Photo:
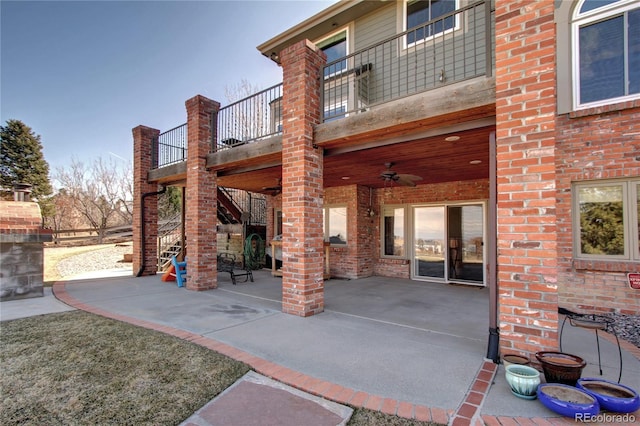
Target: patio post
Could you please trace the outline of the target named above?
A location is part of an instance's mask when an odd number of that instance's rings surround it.
[[[186,101],[187,117],[187,160],[186,213],[185,217],[187,276],[186,288],[190,290],[204,290],[217,288],[217,191],[216,182],[217,174],[206,169],[207,156],[210,152],[212,136],[216,132],[212,127],[213,123],[212,116],[220,109],[220,103],[198,95]]]
[[[313,134],[314,126],[320,122],[320,87],[323,66],[326,60],[323,52],[306,39],[287,48],[280,54],[283,70],[283,108],[282,168],[283,260],[282,303],[283,312],[305,317],[322,312],[324,308],[324,279],[323,275],[324,259],[323,208],[323,151],[314,144]]]
[[[148,182],[148,173],[155,165],[153,159],[154,144],[158,143],[159,130],[144,126],[138,126],[132,129],[133,137],[133,217],[132,222],[133,238],[132,269],[135,276],[154,275],[157,271],[157,246],[158,224],[157,197],[158,184]]]
[[[530,356],[538,351],[558,350],[558,281],[556,159],[556,79],[555,56],[556,26],[554,22],[554,0],[542,0],[534,2],[527,2],[517,6],[496,2],[495,21],[500,23],[495,29],[496,109],[496,123],[498,275],[500,325],[500,346],[503,352],[508,351]],[[516,42],[513,34],[518,34]]]

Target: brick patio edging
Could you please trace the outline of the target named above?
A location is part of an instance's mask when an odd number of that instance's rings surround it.
[[[560,417],[544,418],[531,418],[481,415],[480,411],[498,369],[497,365],[490,361],[485,361],[479,370],[463,401],[456,410],[448,410],[410,403],[367,393],[315,378],[253,355],[216,340],[190,332],[152,322],[110,312],[82,302],[70,295],[66,290],[66,281],[55,282],[52,288],[54,296],[61,301],[77,309],[98,315],[167,334],[202,346],[247,364],[254,370],[261,374],[310,394],[353,407],[369,409],[405,418],[432,422],[454,426],[530,426],[534,425],[541,426],[575,425],[574,421]],[[628,342],[620,340],[621,347],[640,360],[640,349]],[[602,332],[606,339],[615,342],[614,337]]]

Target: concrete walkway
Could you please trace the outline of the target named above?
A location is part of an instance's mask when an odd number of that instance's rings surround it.
[[[233,285],[221,273],[217,291],[193,292],[160,281],[160,276],[136,278],[128,277],[94,278],[57,283],[54,287],[55,296],[70,306],[168,333],[197,343],[247,363],[258,373],[298,390],[341,404],[372,409],[409,418],[453,425],[488,424],[575,424],[550,411],[537,401],[522,400],[512,395],[505,381],[503,368],[484,359],[488,335],[488,297],[486,289],[374,277],[354,281],[331,280],[326,283],[324,313],[306,319],[280,313],[279,291],[280,279],[274,278],[266,271],[256,271],[256,282]],[[595,338],[590,331],[567,326],[563,341],[564,351],[580,355],[589,362],[582,377],[598,377]],[[622,383],[640,390],[640,350],[624,341]],[[618,374],[618,348],[606,339],[600,339],[605,379],[616,381]],[[14,301],[1,304],[1,320],[8,319],[9,311],[26,301]],[[203,424],[196,414],[184,424]]]

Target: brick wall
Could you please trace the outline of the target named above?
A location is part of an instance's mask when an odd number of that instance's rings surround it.
[[[147,275],[154,275],[157,271],[157,255],[158,213],[156,196],[149,196],[144,198],[144,207],[142,194],[154,192],[158,190],[157,184],[148,183],[148,173],[152,166],[152,145],[160,133],[159,130],[143,126],[138,126],[133,129],[134,149],[133,156],[134,160],[133,169],[133,196],[134,200],[133,207],[133,246],[132,265],[134,274]],[[142,212],[144,208],[144,235],[142,235]]]
[[[380,219],[381,204],[414,204],[471,201],[489,199],[489,180],[478,180],[476,181],[462,181],[412,187],[397,187],[373,190],[371,200],[374,216],[368,215],[370,195],[368,187],[354,185],[326,188],[324,196],[324,206],[346,205],[348,220],[347,228],[348,242],[346,247],[330,247],[330,266],[332,276],[353,279],[375,275],[402,278],[410,278],[410,263],[408,259],[381,258],[381,234]],[[268,242],[273,236],[273,209],[281,208],[281,198],[277,197],[268,197],[267,206],[268,211],[267,238]]]
[[[640,147],[640,100],[558,116],[557,122],[557,153],[556,170],[558,186],[558,293],[559,305],[580,311],[611,311],[634,314],[640,314],[640,291],[629,288],[626,273],[631,272],[640,272],[640,267],[636,262],[613,261],[586,261],[573,259],[571,187],[572,183],[593,180],[640,176],[640,165],[637,158]]]
[[[334,246],[330,247],[330,267],[332,276],[353,279],[372,276],[374,272],[374,267],[373,259],[375,251],[375,232],[378,222],[377,218],[368,215],[370,198],[369,187],[354,185],[349,185],[340,187],[329,188],[325,189],[325,206],[338,205],[347,207],[347,243],[346,247]]]
[[[555,180],[555,124],[556,98],[554,0],[540,0],[533,2],[497,2],[495,12],[496,40],[495,55],[496,83],[496,145],[498,198],[497,204],[499,318],[501,351],[515,351],[528,354],[547,349],[557,349],[558,326],[557,301],[556,201]]]

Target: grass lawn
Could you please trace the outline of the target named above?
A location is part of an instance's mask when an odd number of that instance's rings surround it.
[[[0,338],[0,424],[5,425],[177,425],[234,382],[250,369],[247,365],[197,345],[157,332],[80,311],[74,311],[2,322]],[[357,408],[348,425],[353,426],[376,425],[417,426],[430,424]]]

